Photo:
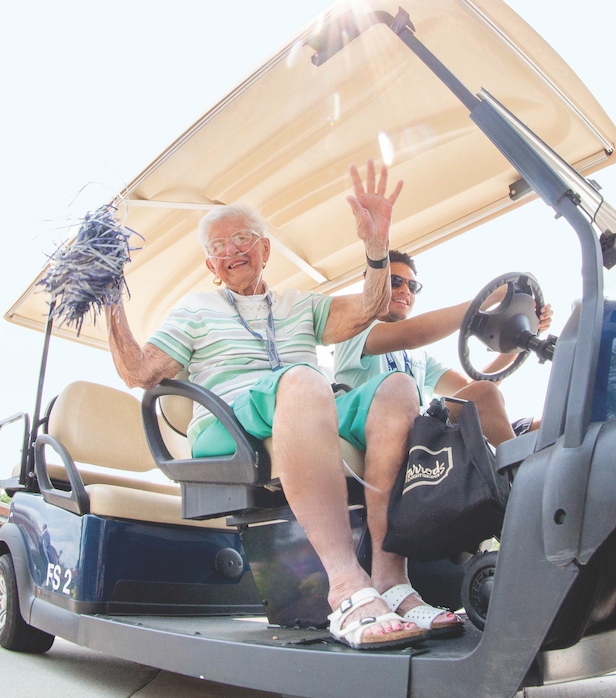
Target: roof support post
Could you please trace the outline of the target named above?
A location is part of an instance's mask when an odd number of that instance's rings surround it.
[[[42,423],[40,418],[42,398],[50,341],[53,324],[53,315],[55,307],[55,301],[51,301],[49,308],[44,339],[43,348],[35,405],[33,413],[32,422],[29,441],[27,458],[22,457],[22,465],[20,475],[20,484],[25,485],[27,490],[32,490],[36,489],[36,479],[34,465],[34,446],[38,433],[38,429]]]

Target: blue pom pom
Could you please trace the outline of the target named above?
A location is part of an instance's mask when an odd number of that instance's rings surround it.
[[[61,325],[74,326],[79,337],[85,316],[92,310],[94,323],[104,307],[119,303],[124,293],[129,294],[123,271],[124,265],[130,261],[130,250],[139,249],[128,245],[131,234],[141,235],[120,225],[115,218],[116,208],[106,205],[86,215],[81,223],[77,237],[72,244],[63,244],[50,258],[46,273],[37,285],[43,286],[56,304],[52,317]]]

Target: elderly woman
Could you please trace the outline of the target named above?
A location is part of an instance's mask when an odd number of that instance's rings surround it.
[[[265,222],[251,209],[243,205],[222,206],[201,219],[198,236],[206,251],[206,263],[220,289],[211,293],[198,293],[185,298],[141,349],[131,334],[123,311],[108,314],[111,350],[118,371],[129,387],[148,388],[188,367],[191,381],[209,388],[227,401],[246,430],[260,439],[272,436],[274,455],[287,501],[323,564],[329,579],[330,631],[336,639],[356,648],[404,646],[425,638],[428,628],[441,631],[462,628],[458,617],[424,605],[417,595],[407,597],[402,613],[416,607],[419,613],[414,623],[391,612],[381,593],[408,582],[405,559],[382,551],[389,493],[402,460],[408,452],[409,432],[419,409],[417,390],[408,390],[412,378],[400,372],[380,376],[335,401],[329,383],[317,369],[315,345],[340,342],[358,334],[387,308],[390,297],[388,247],[392,209],[402,187],[402,181],[386,199],[387,169],[383,166],[377,187],[373,161],[368,161],[365,191],[355,165],[350,168],[355,197],[348,197],[369,264],[363,294],[335,297],[289,290],[280,295],[270,290],[262,276],[271,252]],[[365,451],[366,502],[373,549],[372,579],[359,565],[353,547],[347,505],[347,491],[338,434]],[[233,442],[220,423],[203,410],[196,410],[188,434],[194,457],[234,452]]]

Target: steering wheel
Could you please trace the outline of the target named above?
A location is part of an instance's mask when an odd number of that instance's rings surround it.
[[[544,304],[543,294],[536,279],[527,273],[509,273],[496,278],[482,289],[468,307],[460,328],[458,346],[460,362],[467,374],[474,380],[500,381],[515,372],[528,357],[530,353],[527,349],[529,339],[536,337],[539,325],[539,315]],[[475,336],[488,347],[498,353],[519,354],[511,365],[496,373],[487,374],[477,371],[470,363],[468,341],[471,336]],[[504,299],[497,307],[484,312],[479,309],[492,293],[506,283],[508,288]]]

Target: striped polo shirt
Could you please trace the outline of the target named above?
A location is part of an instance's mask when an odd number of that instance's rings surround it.
[[[236,398],[271,370],[265,343],[253,335],[241,322],[238,312],[250,327],[265,339],[269,307],[266,295],[244,296],[232,293],[237,310],[228,301],[222,289],[213,292],[192,294],[183,298],[148,341],[189,369],[189,380],[210,390],[232,405]],[[270,291],[277,349],[284,366],[302,363],[317,366],[316,345],[322,343],[322,336],[328,316],[331,298],[318,294],[290,289],[281,294]],[[193,416],[187,434],[191,447],[198,434],[216,420],[211,413],[195,402]]]

